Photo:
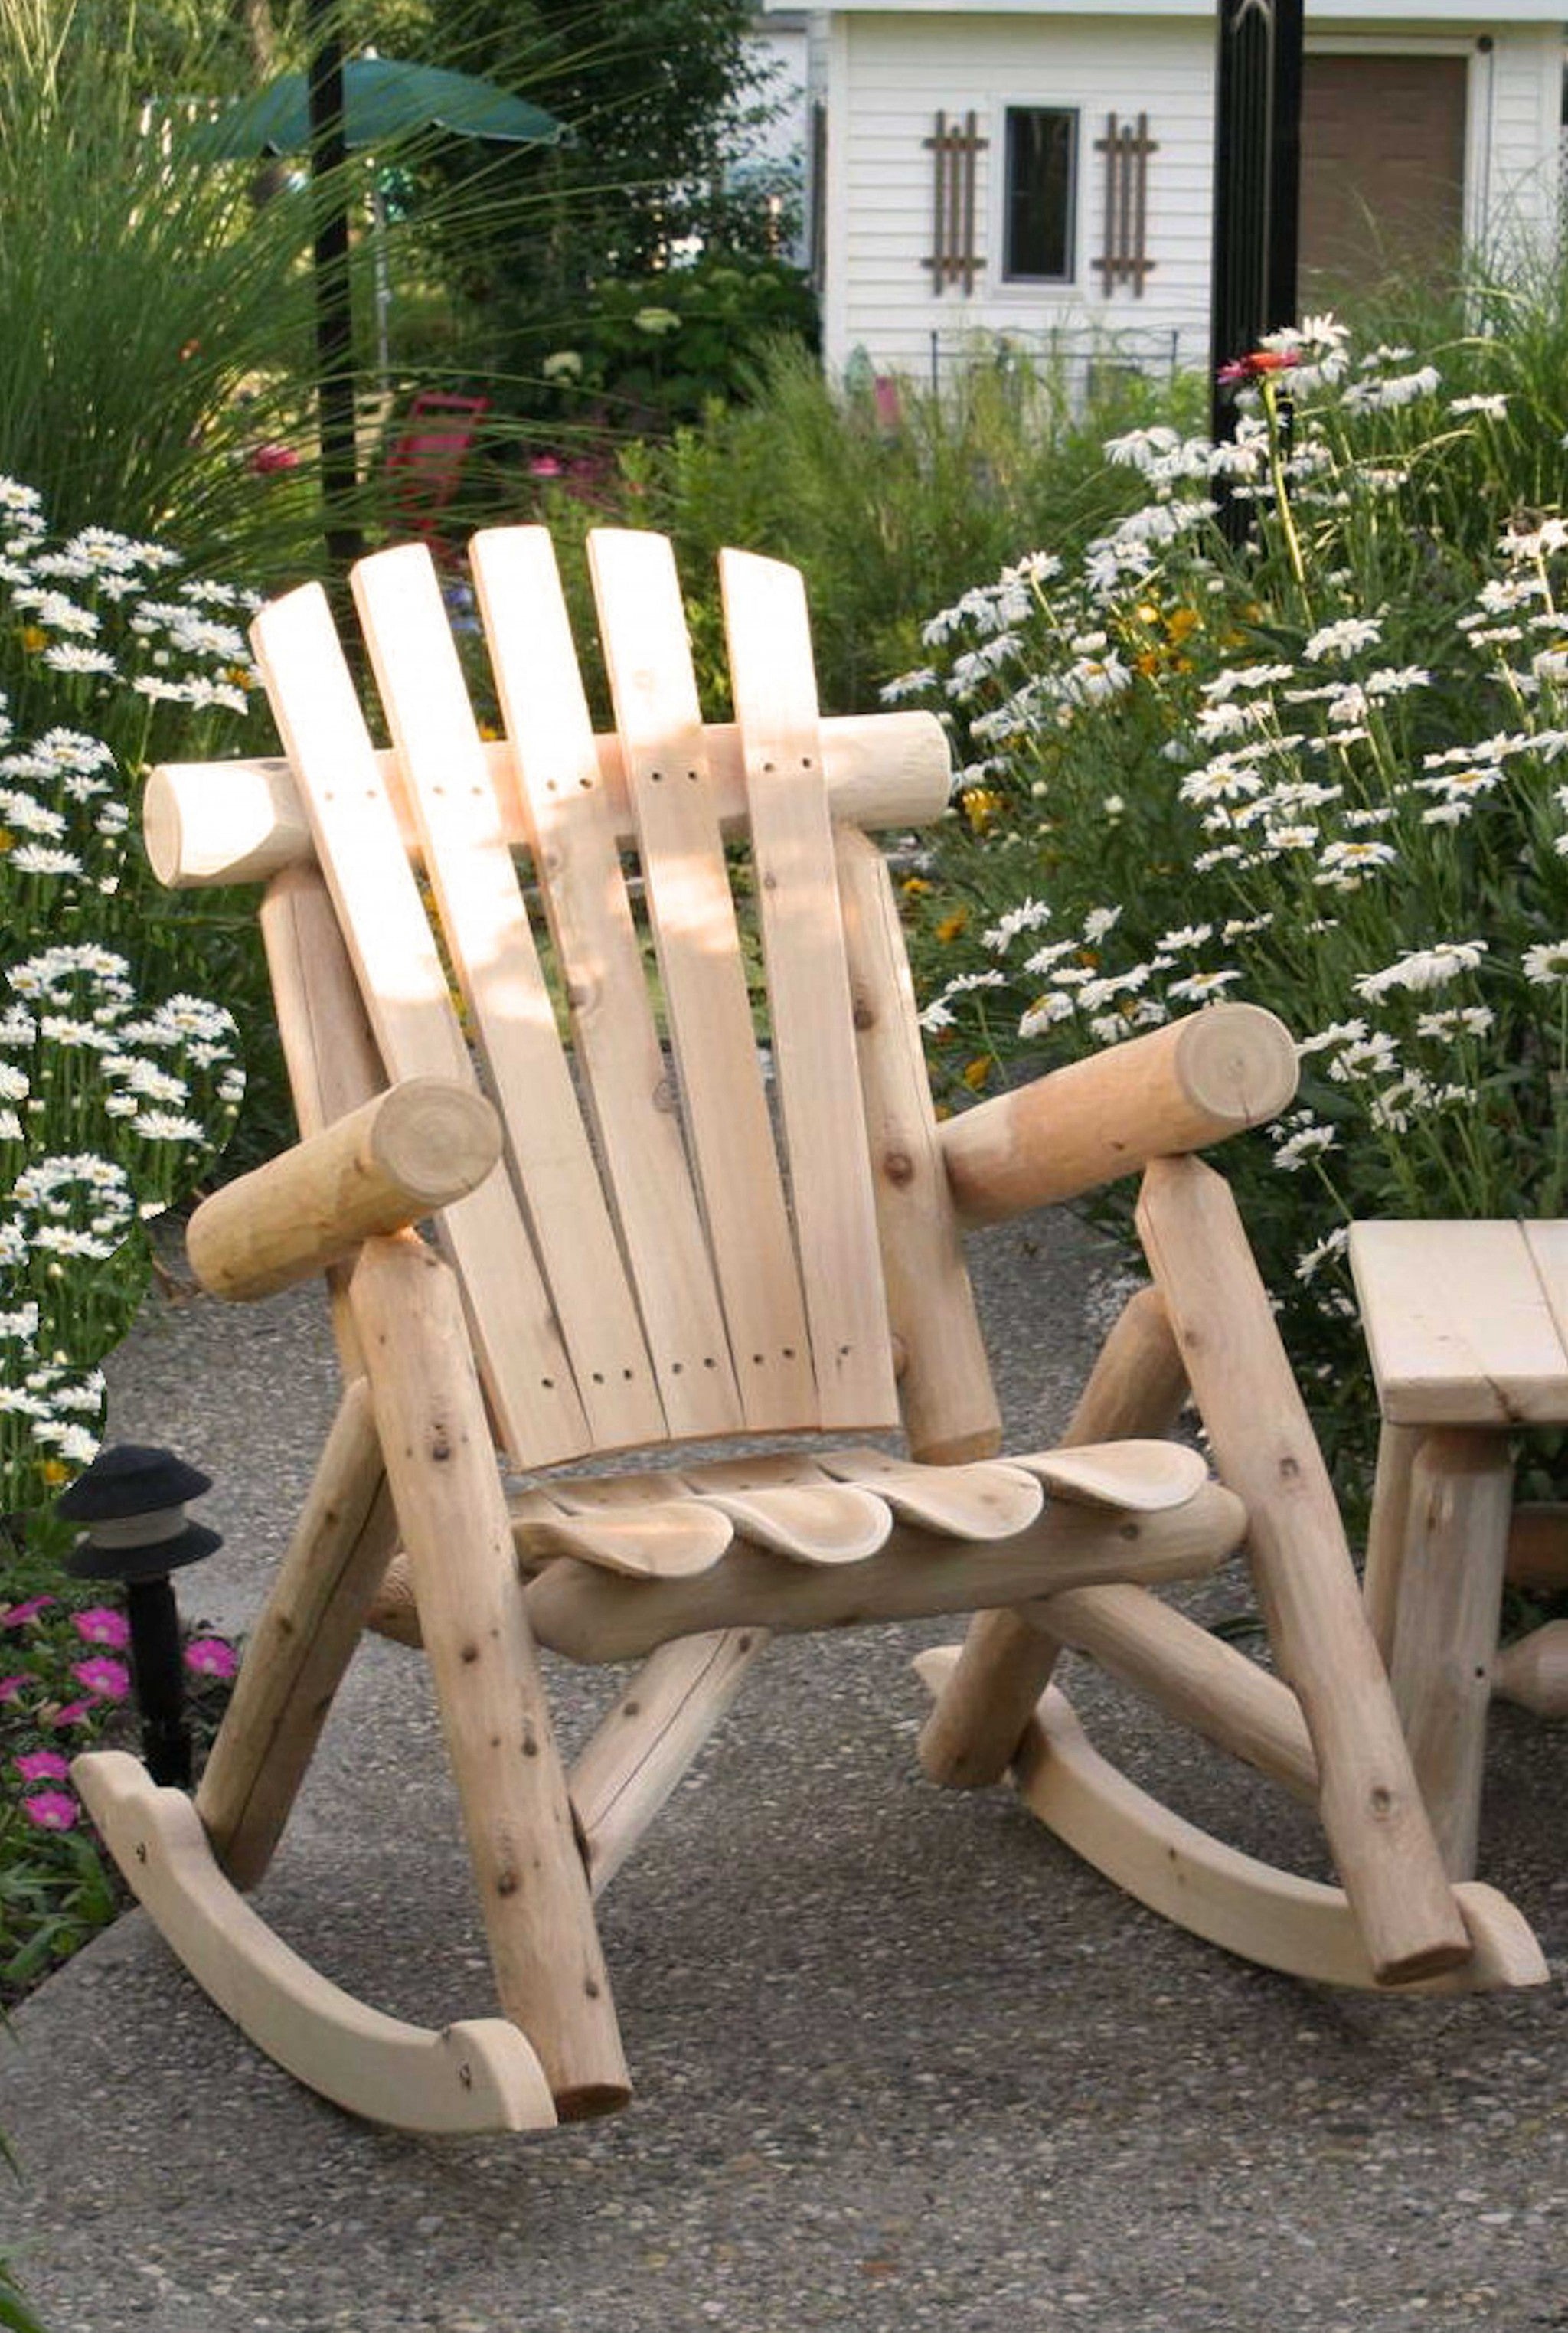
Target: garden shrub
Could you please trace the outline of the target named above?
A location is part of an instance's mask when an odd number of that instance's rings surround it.
[[[162,754],[198,758],[240,738],[255,680],[234,589],[183,576],[177,552],[91,526],[53,539],[34,488],[0,478],[0,1514],[36,1511],[93,1454],[103,1389],[96,1364],[129,1327],[146,1284],[145,1224],[187,1191],[229,1136],[244,1087],[234,1011],[203,992],[215,951],[208,925],[159,893],[131,830],[137,794],[148,761]]]
[[[1343,1483],[1365,1482],[1376,1418],[1343,1251],[1353,1217],[1560,1215],[1568,1177],[1568,519],[1539,490],[1560,477],[1568,411],[1561,373],[1521,364],[1519,334],[1498,322],[1428,357],[1389,345],[1357,352],[1332,318],[1309,319],[1236,368],[1236,438],[1219,446],[1159,424],[1122,434],[1105,452],[1140,489],[1141,504],[1069,560],[1051,547],[1024,557],[927,621],[924,664],[887,693],[942,703],[957,725],[963,771],[928,868],[909,885],[927,1029],[948,1104],[1126,1038],[1223,996],[1273,1008],[1296,1035],[1303,1074],[1298,1103],[1276,1126],[1228,1143],[1222,1156]],[[1235,549],[1218,521],[1217,491],[1251,515],[1252,540]],[[1131,1192],[1121,1185],[1094,1203],[1101,1218],[1129,1228]]]
[[[52,1511],[59,1489],[92,1457],[102,1422],[102,1359],[130,1326],[149,1279],[146,1227],[209,1166],[231,1131],[245,1084],[223,935],[159,892],[131,832],[139,782],[151,756],[199,757],[242,743],[255,677],[240,627],[245,612],[234,589],[187,575],[170,549],[89,525],[63,539],[52,533],[35,488],[0,476],[0,2006],[20,1995],[113,1914],[119,1896],[68,1781],[70,1756],[125,1724],[127,1623],[61,1569],[72,1532]],[[210,1699],[232,1656],[192,1647],[198,1695]]]

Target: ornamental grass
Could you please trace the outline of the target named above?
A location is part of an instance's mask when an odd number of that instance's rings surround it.
[[[1344,1488],[1358,1493],[1374,1455],[1376,1415],[1344,1253],[1352,1218],[1561,1215],[1568,1192],[1568,523],[1559,504],[1568,413],[1562,302],[1554,285],[1532,306],[1515,292],[1480,303],[1470,330],[1444,345],[1358,345],[1332,317],[1310,318],[1235,369],[1236,438],[1218,446],[1160,423],[1121,434],[1103,449],[1130,489],[1126,514],[1070,560],[1045,545],[926,621],[923,666],[886,692],[939,705],[954,725],[963,765],[953,810],[909,899],[932,1057],[950,1106],[1227,997],[1274,1009],[1296,1036],[1303,1074],[1298,1105],[1275,1126],[1227,1145],[1224,1159]],[[1118,1186],[1096,1210],[1130,1236],[1130,1192]]]

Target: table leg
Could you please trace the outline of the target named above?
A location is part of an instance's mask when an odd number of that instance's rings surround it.
[[[1450,1878],[1468,1878],[1476,1864],[1486,1733],[1512,1502],[1513,1478],[1506,1436],[1495,1432],[1440,1429],[1421,1433],[1409,1466],[1393,1627],[1390,1668],[1395,1697],[1417,1774]]]
[[[1363,1601],[1372,1635],[1386,1666],[1391,1664],[1395,1619],[1399,1603],[1400,1572],[1409,1514],[1411,1468],[1424,1429],[1384,1422],[1381,1426],[1362,1580]]]

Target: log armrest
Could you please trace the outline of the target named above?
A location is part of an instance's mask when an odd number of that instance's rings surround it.
[[[231,1299],[252,1299],[270,1294],[346,1258],[368,1237],[397,1232],[463,1198],[485,1179],[500,1157],[503,1138],[499,1118],[487,1099],[472,1089],[436,1076],[404,1080],[265,1166],[226,1186],[198,1205],[188,1228],[188,1255],[197,1281],[207,1291]]]
[[[1222,1003],[1061,1069],[942,1123],[939,1145],[960,1220],[968,1226],[995,1223],[1042,1205],[1065,1201],[1121,1175],[1140,1170],[1151,1158],[1190,1152],[1277,1116],[1295,1093],[1298,1071],[1294,1045],[1284,1024],[1265,1009]]]

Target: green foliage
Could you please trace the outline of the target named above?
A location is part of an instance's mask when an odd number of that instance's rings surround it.
[[[696,422],[712,404],[744,400],[753,389],[756,366],[772,343],[787,341],[799,349],[814,341],[816,303],[801,271],[772,260],[707,256],[651,277],[610,278],[595,284],[572,324],[570,345],[549,350],[539,367],[555,415],[567,427],[608,431],[619,437],[667,435],[675,424]]]
[[[1101,434],[1150,412],[1154,392],[1136,379],[1114,384],[1087,415],[1073,410],[1061,379],[1013,362],[978,364],[938,393],[908,379],[834,386],[804,350],[785,344],[765,351],[749,397],[677,432],[669,447],[642,447],[622,456],[617,514],[623,523],[658,527],[674,538],[698,645],[708,649],[702,677],[717,718],[725,700],[714,562],[726,543],[742,544],[798,563],[808,581],[822,701],[833,712],[865,708],[881,682],[908,665],[918,648],[919,610],[1024,550],[1048,526],[1067,543],[1084,540],[1127,500],[1127,476],[1103,461]],[[582,530],[582,510],[563,502],[552,515],[564,559]]]
[[[145,1219],[185,1195],[228,1137],[244,1083],[233,1005],[259,1034],[258,960],[216,962],[204,913],[166,905],[130,836],[139,782],[152,758],[204,758],[237,735],[255,682],[233,590],[182,575],[177,553],[96,527],[54,536],[33,489],[0,475],[0,1513],[29,1512],[91,1456],[103,1388],[96,1364],[130,1326],[146,1281]],[[224,1003],[208,1001],[208,974],[221,971]]]
[[[177,525],[184,540],[200,540],[210,571],[282,573],[308,552],[316,515],[306,471],[259,477],[246,465],[259,445],[303,437],[309,352],[308,285],[297,264],[309,227],[296,198],[283,199],[255,216],[237,174],[182,160],[179,118],[149,109],[133,43],[104,19],[44,0],[13,0],[0,14],[0,470],[38,485],[58,523],[69,529],[92,523],[147,534]]]
[[[1108,448],[1141,504],[1072,559],[1053,541],[928,621],[913,694],[933,685],[960,726],[961,793],[911,904],[934,1059],[949,1100],[1119,1042],[1213,999],[1247,999],[1278,1012],[1302,1048],[1301,1105],[1273,1130],[1227,1144],[1224,1161],[1346,1488],[1365,1478],[1376,1419],[1342,1249],[1354,1217],[1557,1215],[1568,1195],[1568,523],[1541,492],[1559,482],[1565,426],[1563,307],[1553,288],[1544,307],[1498,293],[1471,308],[1486,324],[1424,357],[1387,344],[1357,355],[1329,319],[1248,361],[1236,446],[1215,449],[1168,425],[1128,433]],[[1253,513],[1254,541],[1234,552],[1212,523],[1210,492],[1220,477]],[[1129,1194],[1116,1188],[1097,1211],[1128,1229]]]

